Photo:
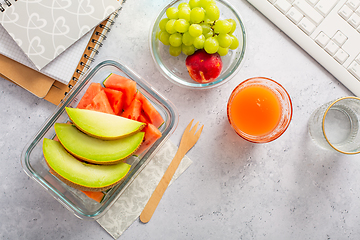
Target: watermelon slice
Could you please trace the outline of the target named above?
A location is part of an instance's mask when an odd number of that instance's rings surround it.
[[[83,96],[77,106],[77,108],[83,109],[92,102],[93,99],[103,88],[100,83],[91,83]]]
[[[114,112],[114,114],[119,115],[121,112],[122,114],[123,106],[123,93],[120,91],[108,88],[104,88],[104,90],[111,106]]]
[[[78,107],[117,115],[145,123],[148,125],[142,130],[145,134],[144,140],[137,151],[135,155],[139,155],[145,151],[163,135],[158,128],[164,123],[164,120],[160,114],[152,104],[141,92],[137,90],[136,82],[128,78],[112,73],[103,82],[104,87],[102,87],[100,83],[92,83],[78,105]]]
[[[151,123],[149,119],[148,120],[147,115],[146,117],[142,111],[140,116],[139,116],[137,121],[139,121],[143,123],[147,123],[145,124]]]
[[[131,103],[129,107],[125,109],[121,116],[127,118],[137,121],[141,113],[141,105],[142,105],[140,101],[136,99],[134,99]]]
[[[122,76],[112,73],[107,77],[103,83],[106,88],[114,89],[120,91],[122,91],[124,95],[124,108],[126,109],[131,103],[137,91],[136,82],[132,80]]]
[[[143,142],[138,149],[135,154],[138,155],[139,155],[145,151],[147,149],[154,143],[162,136],[162,134],[159,129],[155,126],[153,124],[149,123],[143,130],[145,133],[144,140]]]
[[[158,128],[161,126],[164,121],[161,115],[160,114],[146,97],[139,91],[138,90],[135,96],[135,99],[139,99],[139,100],[142,104],[142,109],[146,118],[151,123]]]
[[[97,111],[112,114],[114,114],[114,112],[112,109],[108,99],[104,90],[102,90],[94,97],[89,105],[87,105],[85,109]]]

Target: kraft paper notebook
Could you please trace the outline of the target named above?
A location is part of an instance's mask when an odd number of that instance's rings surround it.
[[[4,78],[12,81],[38,96],[56,104],[58,104],[64,96],[75,83],[80,76],[92,61],[94,56],[99,50],[106,35],[114,21],[121,7],[122,1],[116,2],[120,7],[111,14],[109,18],[99,24],[97,27],[86,34],[42,69],[38,71],[30,64],[24,52],[19,48],[15,42],[6,31],[2,33],[0,24],[0,75]],[[12,43],[11,47],[4,47],[4,36],[7,41]],[[9,53],[4,55],[4,49]],[[13,7],[9,6],[4,12]],[[53,70],[58,70],[55,75]],[[0,4],[0,12],[2,6]]]

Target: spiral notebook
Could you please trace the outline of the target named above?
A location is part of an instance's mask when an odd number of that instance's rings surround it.
[[[94,56],[99,50],[106,35],[119,12],[123,1],[119,1],[120,7],[94,29],[81,38],[41,70],[37,71],[34,67],[25,62],[26,56],[16,44],[6,48],[8,52],[17,52],[21,57],[19,60],[14,53],[5,55],[1,50],[1,45],[4,45],[0,30],[0,76],[17,84],[38,96],[56,104],[58,104],[64,96],[75,83],[82,73],[87,70],[88,66],[93,60]],[[51,74],[51,69],[57,70],[57,74]],[[10,39],[10,42],[14,43],[13,39]],[[1,12],[1,4],[0,7]]]
[[[16,44],[20,47],[32,64],[35,69],[41,70],[56,58],[62,53],[110,15],[121,6],[121,2],[117,0],[60,0],[0,0],[0,22],[2,26],[8,34],[1,30],[0,35],[0,43],[9,43],[9,35]],[[4,48],[2,54],[10,57],[16,55],[12,52],[9,54]]]

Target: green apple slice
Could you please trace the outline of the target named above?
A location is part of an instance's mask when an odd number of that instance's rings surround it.
[[[107,140],[111,140],[123,138],[131,135],[135,133],[139,132],[145,127],[145,123],[126,118],[120,116],[84,109],[72,108],[66,107],[67,114],[74,125],[80,130],[91,136],[102,139]]]
[[[85,191],[105,191],[118,183],[126,176],[129,171],[131,166],[126,163],[122,163],[111,165],[96,165],[83,162],[78,160],[68,153],[59,142],[45,138],[43,142],[43,151],[46,162],[53,174],[65,183],[74,188]]]
[[[104,140],[92,137],[78,130],[74,125],[63,123],[55,123],[55,131],[58,138],[60,142],[66,150],[70,153],[75,157],[91,163],[102,164],[115,164],[120,162],[131,156],[138,148],[141,144],[143,140],[144,136],[144,132],[139,132],[125,138],[114,140]]]

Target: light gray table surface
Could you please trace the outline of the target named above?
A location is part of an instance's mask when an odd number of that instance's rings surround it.
[[[360,161],[359,156],[346,156],[318,148],[310,139],[307,130],[307,122],[311,113],[319,106],[338,97],[353,95],[349,91],[281,31],[244,0],[233,0],[229,1],[240,13],[247,30],[247,45],[245,61],[241,69],[231,81],[217,88],[205,91],[191,90],[176,86],[163,77],[157,69],[151,57],[148,41],[148,32],[155,15],[167,1],[127,0],[97,58],[115,57],[146,79],[175,105],[179,113],[178,127],[170,139],[173,143],[178,144],[184,128],[193,117],[205,125],[202,136],[194,148],[187,155],[194,161],[188,170],[167,190],[150,222],[145,225],[136,220],[119,239],[127,239],[360,239],[360,185]],[[37,97],[4,79],[0,80],[0,239],[27,239],[31,240],[50,239],[113,239],[97,222],[78,219],[25,174],[20,163],[20,156],[24,147],[57,106]],[[268,144],[252,144],[238,137],[229,125],[226,114],[226,103],[231,92],[241,81],[254,76],[270,77],[283,85],[290,94],[293,105],[293,118],[288,130],[278,139]]]

